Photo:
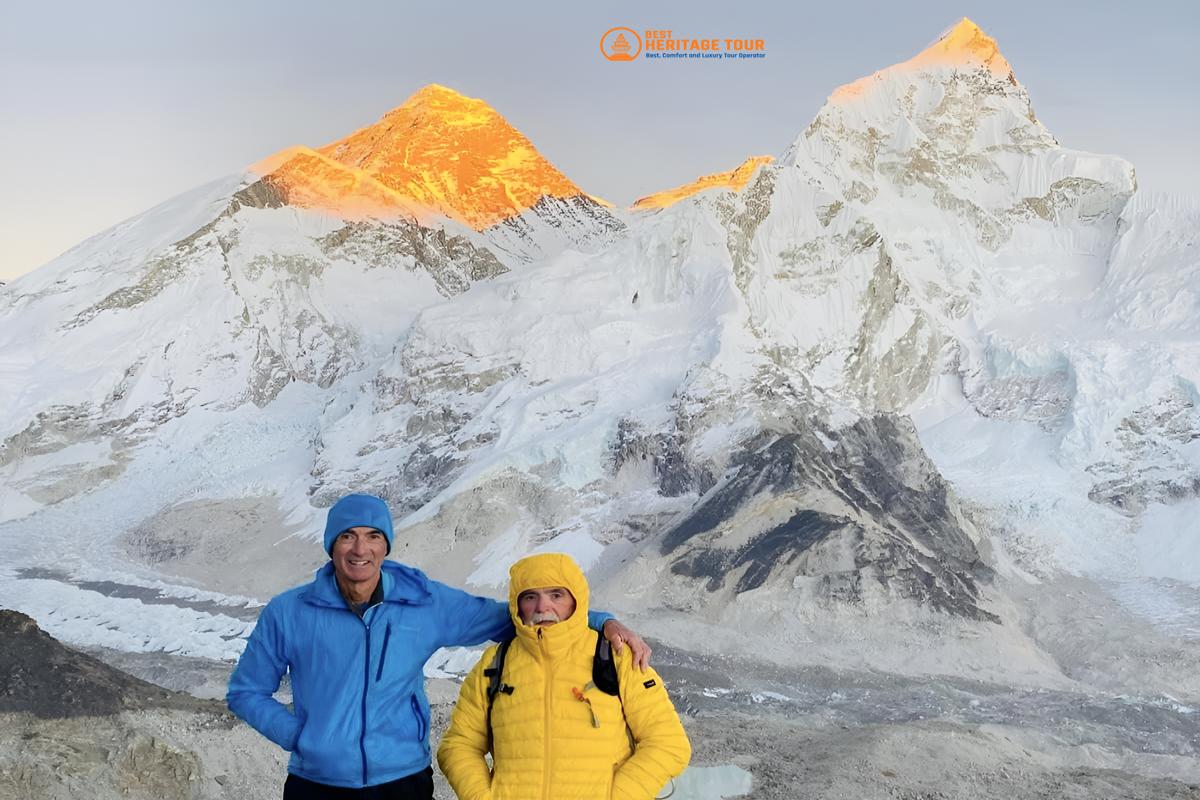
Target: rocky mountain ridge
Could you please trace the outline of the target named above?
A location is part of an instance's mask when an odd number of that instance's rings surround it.
[[[892,619],[906,635],[946,623],[1015,655],[1040,676],[1054,671],[1022,635],[997,571],[1061,570],[1071,560],[1009,557],[1021,540],[992,541],[992,531],[1016,529],[1054,549],[1108,541],[1162,508],[1194,500],[1195,340],[1152,324],[1189,272],[1164,268],[1187,255],[1186,236],[1164,242],[1124,160],[1061,148],[1033,113],[1028,94],[989,37],[965,19],[923,54],[839,90],[776,162],[750,162],[731,176],[651,213],[626,214],[599,205],[550,166],[489,106],[433,86],[376,124],[326,148],[288,150],[256,171],[198,189],[90,241],[0,294],[1,369],[23,389],[0,399],[0,538],[37,526],[54,531],[69,580],[38,578],[33,557],[0,575],[0,603],[36,588],[67,608],[59,633],[100,638],[91,611],[172,629],[183,614],[197,630],[177,644],[185,653],[227,656],[244,600],[297,578],[289,570],[319,529],[322,509],[344,491],[375,491],[391,501],[404,534],[398,557],[484,591],[502,584],[503,564],[533,549],[568,549],[614,592],[728,625],[749,606],[764,609],[749,636],[799,638],[827,618]],[[96,599],[79,585],[95,574],[175,598],[159,608]],[[199,556],[240,550],[279,567],[249,586]],[[1106,363],[1149,352],[1153,374],[1114,393]],[[1119,306],[1132,290],[1144,312],[1102,321],[1087,315]],[[1017,445],[1040,447],[1032,491]],[[190,617],[194,597],[236,610]],[[450,160],[456,135],[472,157]]]

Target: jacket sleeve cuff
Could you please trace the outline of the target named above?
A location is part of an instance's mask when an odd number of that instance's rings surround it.
[[[592,610],[588,612],[588,624],[589,628],[599,633],[603,633],[603,627],[606,622],[615,618],[612,614],[601,611]]]
[[[294,724],[294,729],[287,738],[287,743],[282,745],[287,752],[295,752],[302,730],[302,728],[297,719]]]

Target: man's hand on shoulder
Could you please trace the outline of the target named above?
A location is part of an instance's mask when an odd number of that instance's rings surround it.
[[[633,663],[639,670],[644,671],[649,664],[651,653],[651,648],[639,635],[615,619],[609,619],[603,625],[603,635],[612,647],[615,653],[620,653],[625,645],[629,646],[633,659]]]

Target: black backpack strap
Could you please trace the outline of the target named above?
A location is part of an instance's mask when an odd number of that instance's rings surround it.
[[[597,634],[597,644],[593,661],[592,682],[599,691],[611,696],[619,696],[619,682],[615,662],[612,655],[610,643],[601,634]]]
[[[493,658],[491,665],[484,670],[484,674],[488,679],[488,684],[486,692],[487,702],[486,713],[487,751],[492,752],[494,758],[491,716],[495,697],[500,691],[509,694],[513,694],[513,687],[502,683],[502,677],[505,659],[512,640],[507,640],[499,643]]]

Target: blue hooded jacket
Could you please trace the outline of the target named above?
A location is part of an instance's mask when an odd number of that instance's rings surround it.
[[[292,753],[287,771],[311,781],[334,786],[358,788],[388,782],[422,771],[430,765],[429,705],[424,688],[423,665],[439,647],[467,646],[514,637],[508,604],[472,595],[430,579],[420,570],[386,560],[381,567],[382,602],[370,607],[361,618],[349,608],[337,586],[332,561],[320,569],[312,582],[274,597],[264,609],[228,684],[227,703],[233,712],[273,742]],[[286,671],[291,673],[294,712],[272,697]],[[598,631],[611,615],[591,612],[588,624]]]

